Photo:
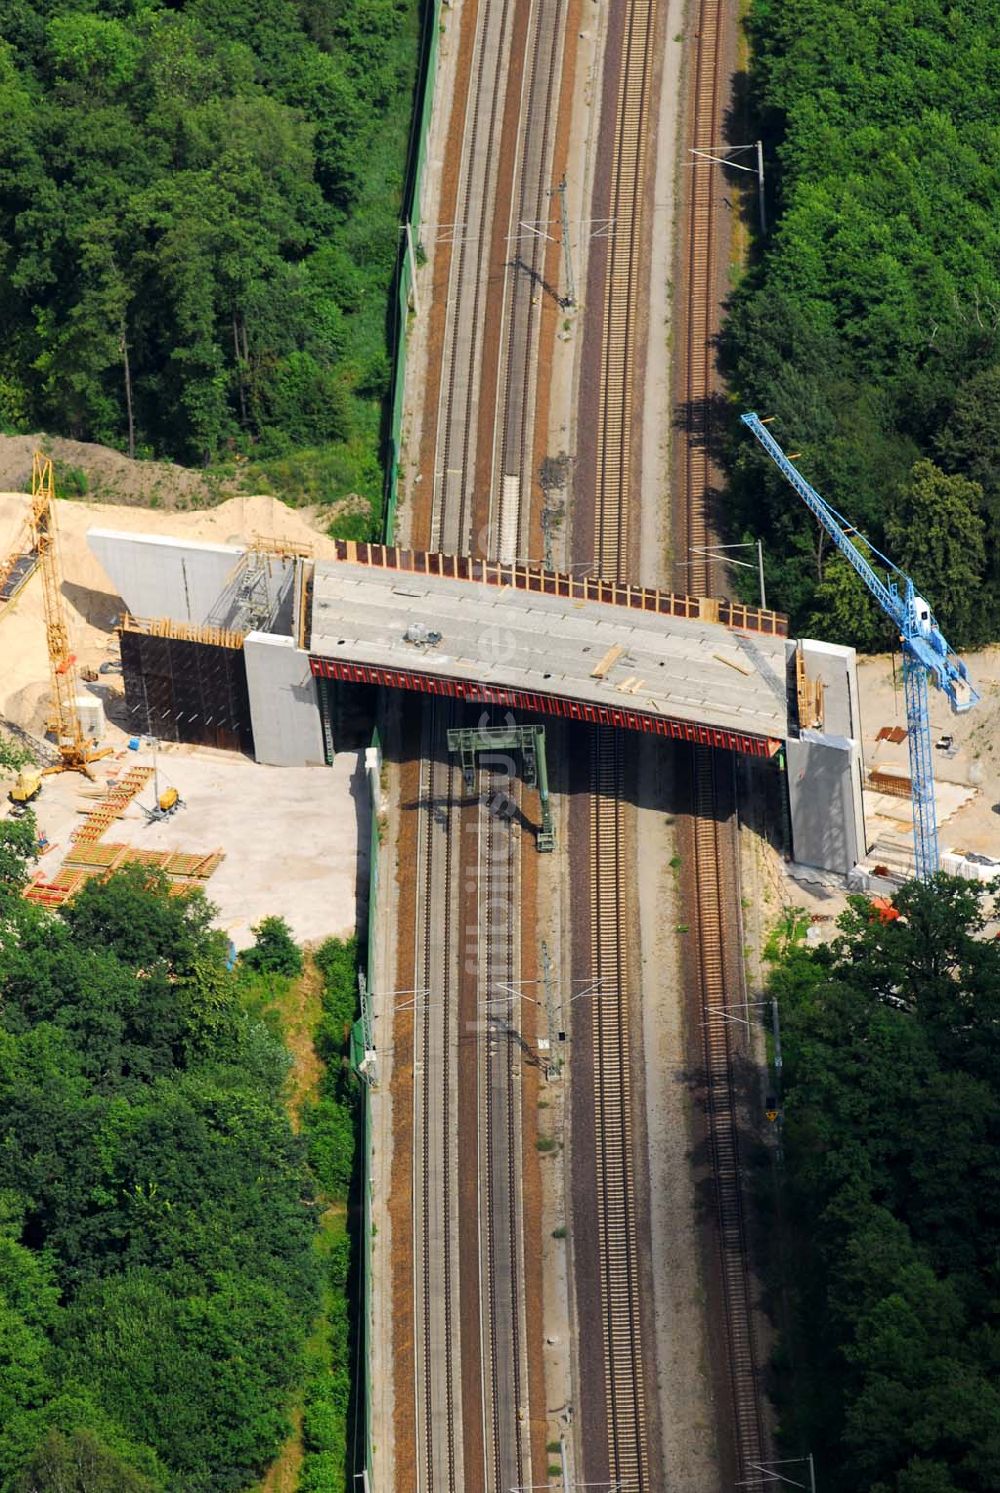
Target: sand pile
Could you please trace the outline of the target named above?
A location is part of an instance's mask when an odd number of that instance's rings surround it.
[[[246,544],[258,536],[311,545],[317,558],[333,558],[333,542],[314,526],[309,510],[290,508],[272,496],[238,496],[211,509],[189,512],[148,510],[115,505],[58,500],[56,514],[66,616],[72,647],[79,666],[95,668],[118,651],[113,624],[123,605],[85,539],[91,527],[153,533],[224,544]],[[48,697],[48,668],[40,577],[35,572],[15,600],[0,609],[0,713],[31,731],[41,731]],[[0,555],[6,556],[21,540],[31,501],[25,493],[0,493]]]

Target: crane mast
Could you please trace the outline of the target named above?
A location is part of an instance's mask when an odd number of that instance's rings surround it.
[[[51,686],[51,713],[47,724],[54,736],[60,760],[55,770],[79,771],[91,777],[89,763],[109,754],[109,750],[95,751],[83,732],[76,702],[78,687],[74,656],[71,652],[61,589],[61,575],[55,527],[53,466],[51,459],[35,451],[32,474],[32,502],[30,524],[43,584],[43,605]]]
[[[940,863],[934,795],[933,764],[929,710],[929,679],[946,695],[954,712],[965,713],[980,700],[969,678],[967,668],[946,641],[927,602],[917,594],[913,580],[887,561],[888,577],[884,582],[850,535],[858,532],[807,483],[755,412],[747,412],[740,418],[820,523],[840,553],[854,569],[897,630],[903,650],[904,694],[908,729],[913,815],[916,877],[926,881],[938,871]]]

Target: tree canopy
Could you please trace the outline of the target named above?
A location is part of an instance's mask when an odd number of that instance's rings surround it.
[[[753,0],[749,22],[753,45],[751,103],[770,158],[769,191],[777,195],[777,224],[732,300],[722,356],[739,404],[776,418],[775,433],[821,493],[902,566],[910,566],[955,646],[975,645],[1000,635],[1000,556],[989,540],[1000,515],[998,393],[1000,382],[1000,227],[994,207],[1000,187],[1000,137],[995,106],[1000,33],[998,0],[904,0]],[[823,610],[828,550],[807,511],[762,454],[734,427],[725,452],[732,476],[730,512],[735,531],[764,537],[771,577],[768,590],[798,625]],[[868,647],[883,640],[875,614],[839,606],[824,635]],[[862,584],[844,574],[844,588],[860,601]]]
[[[237,452],[279,458],[298,446],[336,448],[330,475],[377,495],[380,403],[387,389],[386,302],[397,256],[397,225],[415,60],[415,0],[256,0],[14,0],[0,20],[0,297],[4,332],[0,354],[0,426],[56,432],[196,464]]]
[[[910,884],[897,897],[898,921],[873,920],[866,900],[856,899],[832,945],[808,951],[793,923],[772,944],[772,991],[780,1001],[785,1082],[785,1194],[788,1234],[784,1249],[794,1324],[782,1347],[782,1429],[791,1444],[811,1447],[830,1493],[985,1493],[1000,1486],[1000,1397],[996,1377],[998,1341],[997,1262],[1000,1257],[1000,946],[984,935],[985,917],[975,887],[943,876],[930,885]]]
[[[321,1267],[315,1248],[317,1211],[305,1140],[293,1134],[282,1098],[290,1059],[279,1040],[241,996],[241,972],[226,969],[227,941],[211,927],[212,910],[200,893],[172,897],[163,875],[134,867],[88,885],[59,917],[21,901],[15,883],[0,892],[0,1294],[0,1489],[18,1493],[38,1487],[145,1492],[244,1489],[260,1474],[287,1432],[287,1409],[319,1298]]]

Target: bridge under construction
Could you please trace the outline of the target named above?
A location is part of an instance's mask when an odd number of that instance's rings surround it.
[[[224,645],[237,663],[247,719],[239,722],[240,741],[262,762],[293,766],[328,760],[336,748],[338,692],[342,686],[371,685],[650,734],[787,763],[792,830],[797,857],[828,869],[847,872],[864,852],[857,688],[853,650],[789,639],[782,615],[733,601],[673,593],[518,563],[506,563],[338,540],[336,560],[322,562],[297,554],[266,555],[236,546],[183,543],[152,536],[93,529],[88,539],[132,615],[129,627],[156,639],[156,646],[123,648],[123,661],[144,676],[124,681],[130,698],[157,702],[157,719],[142,728],[167,733],[177,679],[198,671],[202,697],[220,672],[212,660]],[[176,708],[176,736],[204,739],[203,709]],[[145,674],[173,643],[184,650],[183,664],[164,664],[156,678]],[[234,685],[227,672],[228,694],[218,709],[228,722]],[[250,575],[255,606],[246,609]]]

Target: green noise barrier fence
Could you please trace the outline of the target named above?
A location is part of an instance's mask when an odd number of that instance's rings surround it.
[[[364,1426],[363,1437],[354,1446],[354,1472],[360,1488],[363,1475],[367,1473],[368,1483],[373,1489],[372,1386],[371,1361],[373,1247],[372,1200],[373,1177],[372,1172],[371,1089],[369,1083],[362,1078],[358,1143],[361,1160],[362,1237],[359,1254],[362,1279],[359,1294],[362,1318],[358,1328],[359,1340],[358,1348],[364,1377],[363,1403],[360,1408]],[[378,981],[377,916],[379,884],[380,828],[379,790],[370,786],[371,823],[370,828],[368,920],[366,950],[362,962],[370,991]],[[365,1051],[365,1039],[360,1019],[352,1030],[351,1053],[353,1067],[358,1070]],[[371,740],[381,766],[381,742],[377,727]]]
[[[438,57],[442,0],[425,0],[422,31],[422,52],[410,146],[397,265],[394,313],[393,375],[383,522],[384,541],[392,544],[395,535],[400,452],[413,269],[403,229],[408,221],[415,245],[419,239],[421,200]],[[364,1430],[362,1444],[355,1446],[354,1473],[359,1485],[373,1490],[372,1386],[371,1359],[373,1244],[372,1207],[372,1154],[370,1086],[363,1082],[359,1142],[361,1153],[363,1214],[361,1256],[363,1276],[360,1294],[363,1316],[359,1349],[363,1357],[364,1389]],[[375,980],[380,839],[378,799],[373,795],[371,819],[367,948],[365,962],[370,990]],[[379,733],[375,730],[372,745],[380,749]]]
[[[421,199],[439,49],[441,0],[425,0],[422,33],[422,54],[409,153],[398,254],[394,306],[393,373],[391,411],[387,450],[383,528],[385,541],[392,544],[395,533],[398,487],[399,458],[401,439],[413,265],[407,249],[404,227],[409,222],[415,246],[419,239]]]

